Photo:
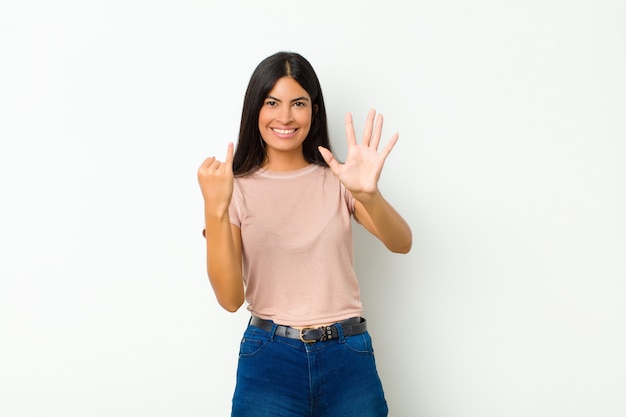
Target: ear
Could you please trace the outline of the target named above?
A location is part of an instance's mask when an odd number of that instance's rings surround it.
[[[314,113],[312,114],[316,115],[319,109],[319,105],[315,104],[317,105],[314,105],[313,110],[314,108]]]

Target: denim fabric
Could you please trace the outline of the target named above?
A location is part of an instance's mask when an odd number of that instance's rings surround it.
[[[246,330],[241,342],[237,375],[237,383],[233,399],[232,417],[387,417],[388,411],[381,383],[376,368],[371,339],[368,333],[345,337],[340,333],[340,337],[336,340],[306,344],[298,340],[275,336],[273,331],[267,332],[250,325]]]

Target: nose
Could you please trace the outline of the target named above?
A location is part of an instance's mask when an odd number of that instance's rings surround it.
[[[277,119],[278,122],[283,124],[287,124],[293,121],[292,108],[289,104],[285,106],[281,106]]]

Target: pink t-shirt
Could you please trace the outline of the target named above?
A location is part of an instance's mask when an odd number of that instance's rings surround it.
[[[358,283],[354,270],[351,222],[355,201],[351,194],[328,168],[312,164],[299,170],[287,172],[274,172],[260,170],[249,176],[236,178],[230,209],[230,222],[241,229],[243,256],[243,277],[245,285],[245,296],[250,312],[258,317],[272,320],[278,324],[296,326],[333,322],[361,315],[362,311]]]

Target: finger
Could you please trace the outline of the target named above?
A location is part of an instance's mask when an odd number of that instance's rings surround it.
[[[376,123],[374,127],[374,131],[370,145],[370,148],[377,150],[379,145],[382,133],[383,121],[383,117],[380,113],[376,119]]]
[[[383,160],[386,159],[397,142],[399,137],[399,133],[395,133],[381,152],[381,154],[383,158]]]
[[[215,159],[215,157],[208,157],[201,163],[200,168],[200,169],[207,168],[212,164]]]
[[[211,157],[211,162],[207,165],[206,169],[209,170],[218,170],[220,166],[222,163],[220,160],[215,157]]]
[[[234,154],[234,144],[231,142],[228,143],[227,151],[226,160],[225,159],[226,168],[232,171],[233,158]]]
[[[319,145],[318,149],[320,153],[330,168],[333,173],[337,174],[340,168],[340,165],[331,152],[327,149]]]
[[[348,146],[356,145],[356,139],[353,122],[351,113],[347,112],[345,119],[346,134],[347,142]]]
[[[204,160],[200,166],[197,171],[198,180],[202,181],[202,178],[206,177],[215,159],[215,157],[209,157]]]
[[[376,111],[372,108],[368,113],[368,114],[363,135],[362,140],[363,145],[368,146],[369,146],[372,136],[374,122]]]

